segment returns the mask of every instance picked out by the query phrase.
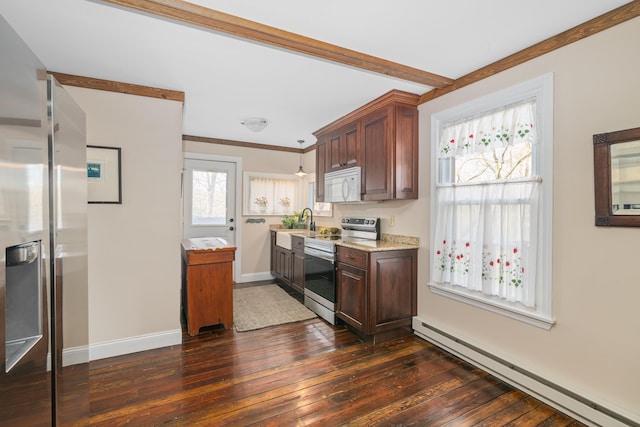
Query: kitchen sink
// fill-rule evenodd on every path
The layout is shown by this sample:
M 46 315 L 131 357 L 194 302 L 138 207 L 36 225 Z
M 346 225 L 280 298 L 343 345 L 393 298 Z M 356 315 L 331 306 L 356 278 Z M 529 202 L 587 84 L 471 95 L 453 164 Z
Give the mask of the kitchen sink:
M 291 233 L 298 233 L 302 230 L 294 229 L 286 229 L 288 230 L 277 231 L 276 236 L 276 245 L 286 249 L 291 250 L 292 248 L 292 242 Z

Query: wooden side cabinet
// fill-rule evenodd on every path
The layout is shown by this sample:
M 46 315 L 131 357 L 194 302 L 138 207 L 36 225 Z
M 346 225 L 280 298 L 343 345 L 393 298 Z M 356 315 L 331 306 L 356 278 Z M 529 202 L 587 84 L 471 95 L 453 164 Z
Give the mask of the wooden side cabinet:
M 337 301 L 336 316 L 362 335 L 372 338 L 374 344 L 395 338 L 412 334 L 411 320 L 417 313 L 417 249 L 371 252 L 338 246 L 337 253 Z
M 233 265 L 236 247 L 228 245 L 223 239 L 216 239 L 225 243 L 209 250 L 202 243 L 202 239 L 189 239 L 182 242 L 182 305 L 186 320 L 188 333 L 191 337 L 197 335 L 201 327 L 222 324 L 228 329 L 233 326 Z

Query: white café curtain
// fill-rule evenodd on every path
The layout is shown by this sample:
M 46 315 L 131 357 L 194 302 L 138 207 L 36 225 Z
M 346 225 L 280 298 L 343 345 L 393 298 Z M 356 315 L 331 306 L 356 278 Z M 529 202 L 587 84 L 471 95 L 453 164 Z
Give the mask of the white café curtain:
M 264 177 L 251 177 L 249 187 L 249 199 L 250 213 L 275 214 L 286 214 L 292 212 L 296 202 L 295 198 L 297 190 L 297 182 L 292 180 Z M 266 206 L 264 207 L 255 202 L 259 199 L 266 200 Z
M 511 302 L 518 302 L 528 307 L 535 307 L 536 264 L 540 181 L 535 177 L 521 177 L 517 179 L 473 182 L 457 185 L 455 176 L 448 180 L 443 178 L 436 186 L 436 216 L 432 250 L 432 283 L 438 286 L 464 289 Z M 444 127 L 438 147 L 438 160 L 453 157 L 463 157 L 473 153 L 494 152 L 509 146 L 525 143 L 533 145 L 537 143 L 534 105 L 532 101 Z

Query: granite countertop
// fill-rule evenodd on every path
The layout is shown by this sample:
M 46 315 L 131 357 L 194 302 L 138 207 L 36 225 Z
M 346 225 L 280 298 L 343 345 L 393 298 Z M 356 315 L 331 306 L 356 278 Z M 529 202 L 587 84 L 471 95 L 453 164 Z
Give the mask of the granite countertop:
M 381 240 L 375 241 L 352 242 L 336 241 L 336 245 L 360 250 L 368 252 L 386 251 L 412 249 L 419 249 L 419 238 L 416 237 L 396 235 L 381 233 Z M 305 237 L 315 237 L 325 233 L 318 231 L 311 231 L 307 229 L 288 229 L 281 225 L 277 224 L 273 224 L 269 226 L 271 231 L 284 231 Z
M 381 240 L 364 242 L 348 242 L 340 241 L 336 242 L 336 245 L 369 252 L 415 249 L 419 249 L 419 238 L 407 236 L 392 235 L 383 233 L 381 236 Z

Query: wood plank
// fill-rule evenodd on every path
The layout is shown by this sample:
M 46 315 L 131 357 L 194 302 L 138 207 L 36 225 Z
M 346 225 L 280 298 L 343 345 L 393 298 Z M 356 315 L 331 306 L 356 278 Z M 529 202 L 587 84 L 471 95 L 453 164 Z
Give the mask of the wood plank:
M 315 144 L 305 149 L 277 146 L 265 144 L 254 143 L 239 141 L 215 138 L 190 135 L 182 135 L 183 141 L 190 141 L 222 145 L 241 147 L 245 148 L 260 149 L 295 153 L 298 154 L 306 152 L 315 149 Z
M 219 32 L 284 49 L 364 70 L 413 82 L 437 88 L 446 87 L 454 81 L 449 78 L 331 44 L 214 10 L 179 0 L 103 0 L 106 2 L 202 28 Z
M 563 47 L 634 18 L 640 16 L 640 0 L 635 0 L 620 7 L 561 33 L 531 46 L 500 60 L 479 69 L 457 79 L 450 85 L 444 88 L 438 88 L 421 95 L 419 103 L 422 104 L 429 101 L 486 78 Z
M 359 411 L 378 407 L 380 389 L 383 394 L 393 393 L 404 389 L 399 383 L 405 386 L 412 383 L 417 383 L 424 375 L 431 378 L 442 372 L 446 373 L 458 367 L 454 361 L 444 363 L 435 352 L 419 352 L 392 359 L 384 363 L 384 370 L 377 364 L 369 364 L 351 372 L 349 391 L 343 390 L 343 376 L 303 389 L 297 389 L 291 393 L 283 393 L 269 400 L 269 409 L 260 413 L 239 411 L 233 412 L 222 418 L 216 417 L 215 421 L 219 421 L 235 425 L 247 425 L 253 423 L 276 425 L 287 425 L 301 419 L 303 414 L 330 413 L 331 419 L 322 419 L 324 425 L 338 425 L 345 415 L 354 410 Z M 345 365 L 333 363 L 335 369 L 346 369 Z M 352 396 L 363 396 L 357 403 L 352 401 Z M 418 359 L 431 361 L 425 364 L 414 363 Z M 455 375 L 449 374 L 445 379 L 452 379 Z M 339 407 L 346 407 L 346 411 L 339 411 Z M 193 421 L 190 417 L 189 422 Z
M 126 94 L 149 97 L 177 101 L 184 102 L 185 98 L 184 92 L 120 82 L 89 77 L 80 76 L 62 73 L 53 71 L 49 71 L 57 80 L 60 84 L 70 86 L 80 87 Z
M 488 425 L 544 423 L 581 426 L 581 424 L 459 359 L 416 337 L 401 338 L 376 346 L 362 340 L 344 326 L 333 327 L 320 318 L 242 333 L 222 328 L 205 328 L 198 336 L 190 337 L 183 332 L 183 344 L 91 362 L 89 391 L 91 414 L 76 425 L 215 425 L 246 425 L 279 426 L 307 424 L 328 425 L 418 424 L 461 425 L 484 422 Z M 66 404 L 73 405 L 73 394 Z

